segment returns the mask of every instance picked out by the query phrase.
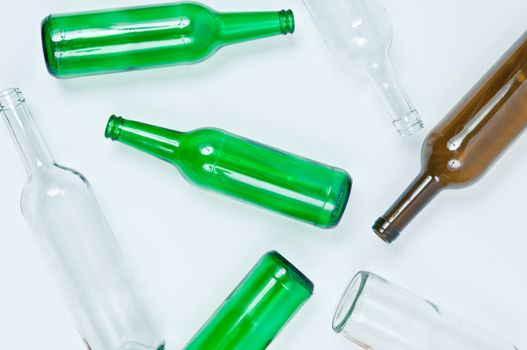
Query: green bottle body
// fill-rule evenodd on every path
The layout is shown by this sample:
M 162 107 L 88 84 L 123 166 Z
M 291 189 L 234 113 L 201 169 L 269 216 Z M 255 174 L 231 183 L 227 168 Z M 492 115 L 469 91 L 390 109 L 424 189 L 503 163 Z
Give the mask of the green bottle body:
M 313 283 L 277 252 L 270 252 L 265 255 L 186 346 L 183 350 L 258 350 L 265 349 L 285 325 L 311 296 L 313 292 Z
M 175 131 L 112 116 L 106 130 L 106 137 L 124 143 L 174 164 L 189 181 L 202 187 L 247 201 L 274 211 L 321 227 L 328 228 L 336 226 L 344 212 L 351 188 L 351 179 L 347 172 L 272 148 L 217 129 L 200 129 L 186 133 Z
M 207 58 L 224 45 L 281 34 L 293 33 L 294 29 L 294 19 L 291 11 L 234 13 L 218 13 L 198 3 L 173 3 L 159 5 L 68 14 L 50 15 L 42 22 L 42 41 L 46 63 L 50 73 L 56 77 L 63 78 L 116 72 L 198 62 Z

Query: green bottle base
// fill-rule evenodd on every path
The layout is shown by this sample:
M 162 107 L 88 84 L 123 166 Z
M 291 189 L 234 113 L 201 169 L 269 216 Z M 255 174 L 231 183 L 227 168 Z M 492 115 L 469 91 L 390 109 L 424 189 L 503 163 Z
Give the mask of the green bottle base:
M 339 171 L 337 174 L 339 177 L 335 184 L 335 188 L 340 190 L 336 197 L 335 204 L 335 209 L 331 213 L 331 215 L 327 223 L 319 224 L 315 224 L 315 226 L 326 229 L 330 229 L 336 227 L 340 222 L 347 207 L 347 206 L 351 192 L 352 184 L 352 180 L 350 176 L 346 173 L 339 169 Z M 347 176 L 343 176 L 344 173 Z
M 51 37 L 46 34 L 50 31 L 49 26 L 49 21 L 50 16 L 47 16 L 41 23 L 41 42 L 43 51 L 44 59 L 48 73 L 57 78 L 58 78 L 57 72 L 58 70 L 57 63 L 52 54 L 53 50 L 51 43 L 48 39 Z
M 263 256 L 256 265 L 183 349 L 188 350 L 262 350 L 266 348 L 300 309 L 313 293 L 313 283 L 301 272 L 285 258 L 276 251 L 271 251 Z
M 303 287 L 306 292 L 310 295 L 312 295 L 314 291 L 314 285 L 312 281 L 302 272 L 294 265 L 286 259 L 286 258 L 276 251 L 269 251 L 265 256 L 277 266 L 281 266 L 287 271 L 289 271 L 289 277 L 298 285 Z M 283 288 L 289 289 L 289 287 L 286 283 Z

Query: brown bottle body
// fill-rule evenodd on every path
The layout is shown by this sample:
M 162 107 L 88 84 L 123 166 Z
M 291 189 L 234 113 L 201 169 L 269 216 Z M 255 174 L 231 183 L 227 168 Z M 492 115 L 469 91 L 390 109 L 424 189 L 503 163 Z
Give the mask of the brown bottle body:
M 521 133 L 527 126 L 527 32 L 525 32 L 513 46 L 490 70 L 462 100 L 430 133 L 423 144 L 422 153 L 422 169 L 420 174 L 392 207 L 373 226 L 374 231 L 384 240 L 390 242 L 394 240 L 404 228 L 422 209 L 438 193 L 444 188 L 461 188 L 476 182 L 494 162 Z

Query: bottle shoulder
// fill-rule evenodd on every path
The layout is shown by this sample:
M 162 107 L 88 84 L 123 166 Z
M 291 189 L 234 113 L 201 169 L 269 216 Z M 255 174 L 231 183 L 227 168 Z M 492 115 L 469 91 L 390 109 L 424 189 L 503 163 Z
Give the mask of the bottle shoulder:
M 199 62 L 207 58 L 220 48 L 219 38 L 220 24 L 218 18 L 218 14 L 209 8 L 197 3 L 184 3 L 174 5 L 172 18 L 177 18 L 177 27 L 180 34 L 180 40 L 186 41 L 185 48 L 185 53 L 191 62 Z
M 208 139 L 212 141 L 215 140 L 219 140 L 224 138 L 227 133 L 227 132 L 221 129 L 217 128 L 209 127 L 204 127 L 206 128 L 201 128 L 193 130 L 187 133 L 188 137 L 192 140 L 199 140 Z
M 422 150 L 422 163 L 427 173 L 440 179 L 440 181 L 448 187 L 465 187 L 470 185 L 477 181 L 484 173 L 489 165 L 481 156 L 475 146 L 469 142 L 458 143 L 455 139 L 455 135 L 439 132 L 432 132 L 424 142 Z
M 91 186 L 85 177 L 80 173 L 72 169 L 58 165 L 41 168 L 29 177 L 24 187 L 21 197 L 21 201 L 22 205 L 28 201 L 47 201 L 71 195 L 89 194 L 91 191 Z
M 203 177 L 213 173 L 218 160 L 222 153 L 222 149 L 227 135 L 225 131 L 213 128 L 204 128 L 195 130 L 186 134 L 185 140 L 181 145 L 181 156 L 180 169 L 191 181 L 202 183 Z

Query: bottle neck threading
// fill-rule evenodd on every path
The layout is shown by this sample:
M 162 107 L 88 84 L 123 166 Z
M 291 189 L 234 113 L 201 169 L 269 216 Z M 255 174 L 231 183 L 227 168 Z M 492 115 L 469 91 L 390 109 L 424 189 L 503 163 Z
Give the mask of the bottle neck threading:
M 54 160 L 33 120 L 30 112 L 26 104 L 24 97 L 19 89 L 13 88 L 0 92 L 0 112 L 9 130 L 27 170 L 29 176 L 41 168 L 55 165 Z

